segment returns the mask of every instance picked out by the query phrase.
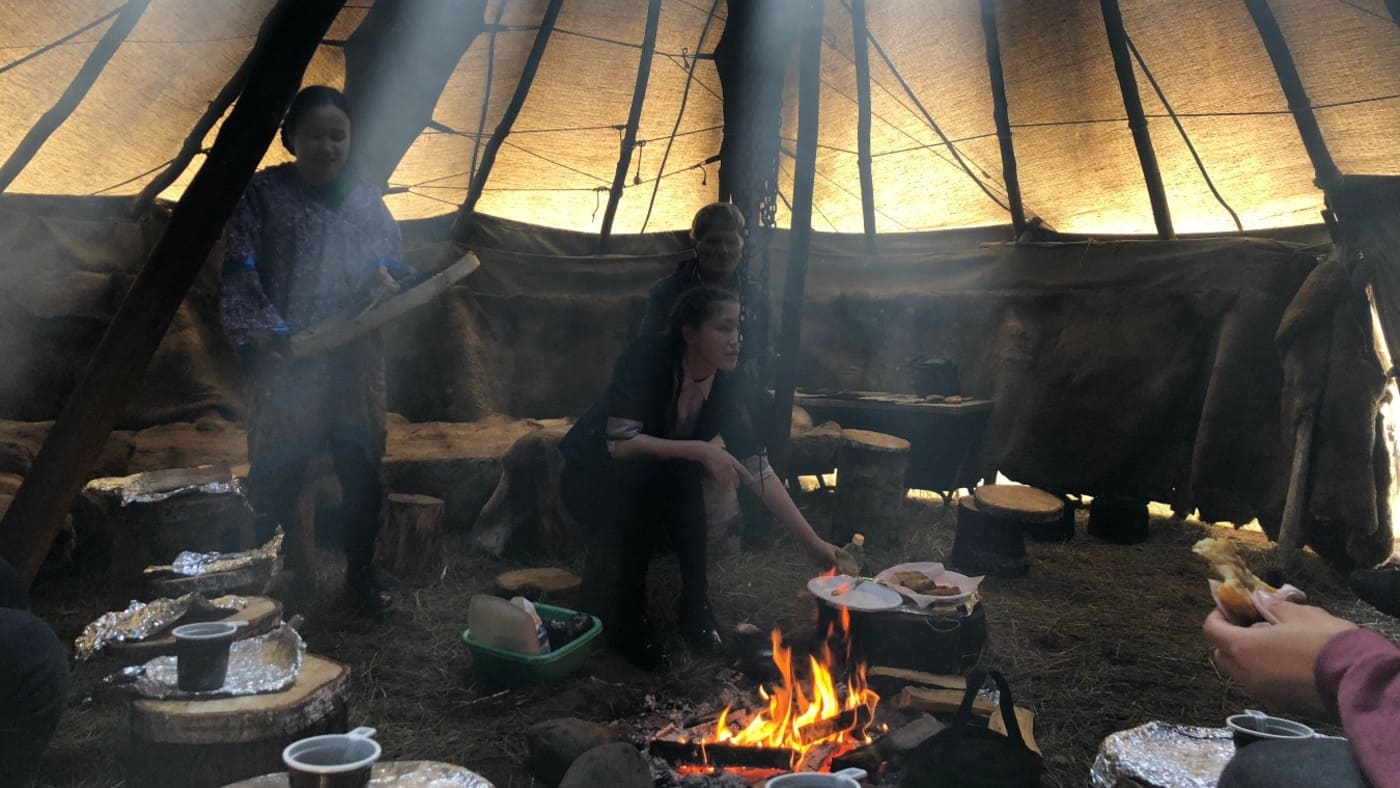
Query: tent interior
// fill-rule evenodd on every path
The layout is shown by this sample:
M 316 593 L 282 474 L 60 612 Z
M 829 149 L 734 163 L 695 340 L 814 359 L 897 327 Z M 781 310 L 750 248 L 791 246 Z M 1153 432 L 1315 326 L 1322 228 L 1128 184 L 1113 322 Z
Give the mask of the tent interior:
M 703 204 L 731 198 L 748 216 L 743 274 L 765 301 L 746 304 L 746 353 L 777 390 L 914 394 L 919 359 L 950 359 L 966 394 L 993 403 L 975 451 L 957 480 L 1005 477 L 1058 494 L 1154 503 L 1154 530 L 1250 525 L 1311 548 L 1300 575 L 1325 590 L 1392 557 L 1396 457 L 1392 355 L 1400 332 L 1400 7 L 1392 0 L 1109 0 L 1090 2 L 871 0 L 354 0 L 342 4 L 296 82 L 344 88 L 355 108 L 353 168 L 382 189 L 412 264 L 430 275 L 469 248 L 482 268 L 385 330 L 391 422 L 386 489 L 440 496 L 461 574 L 418 591 L 460 631 L 467 591 L 489 590 L 490 574 L 530 559 L 481 555 L 473 530 L 514 440 L 580 415 L 608 384 L 613 362 L 639 333 L 649 285 L 692 257 L 691 218 Z M 0 506 L 7 506 L 72 408 L 71 400 L 118 310 L 147 308 L 123 302 L 205 170 L 219 169 L 220 132 L 236 110 L 290 0 L 27 0 L 0 5 L 0 346 Z M 99 436 L 81 480 L 211 463 L 245 464 L 243 373 L 218 315 L 222 248 L 216 243 L 183 264 L 195 274 L 134 392 Z M 44 769 L 52 784 L 112 785 L 118 774 L 119 721 L 75 697 Z M 33 591 L 65 639 L 103 610 L 104 571 L 55 550 Z M 463 758 L 497 784 L 530 778 L 519 744 L 432 752 L 388 737 L 384 749 L 401 760 Z M 1042 738 L 1050 785 L 1083 784 L 1096 744 L 1116 726 Z M 493 690 L 469 683 L 470 659 L 450 638 L 434 648 L 453 651 L 443 725 L 462 723 L 468 706 L 499 713 Z M 314 645 L 362 671 L 374 629 L 327 615 Z M 1186 579 L 1200 594 L 1172 596 L 1178 639 L 1195 642 L 1209 604 L 1202 570 Z M 1040 664 L 1016 650 L 1002 668 L 1029 687 L 1043 726 L 1064 733 L 1053 688 L 1013 672 Z M 880 556 L 890 562 L 946 559 L 953 513 L 940 503 L 928 516 L 948 533 Z M 1394 623 L 1339 590 L 1320 597 L 1394 635 Z M 1200 659 L 1190 668 L 1213 686 L 1218 710 L 1245 702 Z M 1041 604 L 1013 584 L 989 591 L 993 606 Z M 792 596 L 806 578 L 776 570 L 777 595 Z M 351 704 L 374 710 L 374 682 L 356 685 Z M 1153 558 L 1093 563 L 1110 577 Z M 1128 728 L 1150 719 L 1098 709 L 1101 718 Z M 270 136 L 261 167 L 292 159 Z M 741 570 L 765 572 L 762 553 L 731 558 Z M 102 669 L 81 664 L 74 686 L 94 686 Z M 1076 572 L 1068 552 L 1048 554 L 1045 566 Z M 737 600 L 723 612 L 772 624 Z M 799 500 L 804 509 L 829 507 L 822 489 Z M 1186 554 L 1184 535 L 1148 547 Z M 782 317 L 798 307 L 800 341 Z M 1179 722 L 1211 724 L 1198 707 Z M 1117 52 L 1109 8 L 1122 19 Z

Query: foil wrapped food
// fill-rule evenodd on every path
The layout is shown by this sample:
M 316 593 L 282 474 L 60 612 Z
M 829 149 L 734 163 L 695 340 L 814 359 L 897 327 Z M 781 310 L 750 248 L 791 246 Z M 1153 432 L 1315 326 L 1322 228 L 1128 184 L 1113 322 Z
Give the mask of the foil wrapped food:
M 231 643 L 227 676 L 222 687 L 216 690 L 193 692 L 178 689 L 177 657 L 173 656 L 157 657 L 140 666 L 128 667 L 108 677 L 106 681 L 142 697 L 156 699 L 201 699 L 264 694 L 282 691 L 292 685 L 300 671 L 305 655 L 305 644 L 295 629 L 284 623 L 267 634 Z
M 1102 743 L 1090 773 L 1090 784 L 1096 788 L 1112 788 L 1147 785 L 1159 788 L 1215 788 L 1223 770 L 1236 751 L 1229 729 L 1187 726 L 1155 721 L 1132 729 L 1111 734 Z
M 399 788 L 494 788 L 493 784 L 480 775 L 461 767 L 446 763 L 431 761 L 405 761 L 376 764 L 369 785 Z
M 279 525 L 272 539 L 260 547 L 250 550 L 230 553 L 216 552 L 202 553 L 187 551 L 180 552 L 170 565 L 159 565 L 149 566 L 144 570 L 145 574 L 174 574 L 188 577 L 236 570 L 262 563 L 273 563 L 280 553 L 284 537 L 283 532 Z
M 75 657 L 84 661 L 92 658 L 110 643 L 142 641 L 162 633 L 187 617 L 199 616 L 201 620 L 211 620 L 234 613 L 246 607 L 248 601 L 241 596 L 228 595 L 209 600 L 199 594 L 191 593 L 174 599 L 162 598 L 146 602 L 132 601 L 126 610 L 108 612 L 87 625 L 75 642 Z
M 196 493 L 212 495 L 231 494 L 243 495 L 243 488 L 226 464 L 188 469 L 157 470 L 120 477 L 106 477 L 92 480 L 85 487 L 85 491 L 115 498 L 121 506 L 137 503 L 148 503 L 161 501 L 181 495 Z

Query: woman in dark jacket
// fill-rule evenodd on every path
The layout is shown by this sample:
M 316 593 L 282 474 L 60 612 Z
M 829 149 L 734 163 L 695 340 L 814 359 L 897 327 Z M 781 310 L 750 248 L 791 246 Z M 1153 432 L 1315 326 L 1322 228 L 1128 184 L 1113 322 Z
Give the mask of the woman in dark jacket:
M 696 650 L 710 653 L 722 644 L 708 600 L 706 564 L 706 522 L 701 486 L 703 473 L 725 482 L 746 484 L 821 568 L 832 567 L 840 550 L 816 535 L 769 466 L 747 405 L 755 401 L 753 386 L 736 372 L 739 347 L 739 302 L 731 291 L 701 286 L 683 294 L 675 306 L 667 333 L 639 337 L 617 362 L 609 389 L 568 433 L 561 446 L 566 462 L 562 488 L 569 511 L 591 531 L 583 591 L 585 609 L 603 617 L 610 640 L 638 665 L 658 668 L 665 658 L 646 617 L 646 572 L 657 527 L 673 531 L 681 569 L 680 629 L 685 640 Z M 722 436 L 724 448 L 710 441 Z

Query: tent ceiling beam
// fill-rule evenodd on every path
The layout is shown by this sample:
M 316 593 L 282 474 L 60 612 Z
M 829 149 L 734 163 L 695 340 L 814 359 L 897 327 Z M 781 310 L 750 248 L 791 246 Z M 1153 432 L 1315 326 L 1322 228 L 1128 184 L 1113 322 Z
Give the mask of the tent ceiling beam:
M 1101 10 L 1120 91 L 1148 192 L 1150 203 L 1159 237 L 1166 239 L 1175 238 L 1168 202 L 1137 83 L 1132 61 L 1128 49 L 1128 39 L 1117 0 L 1100 0 Z
M 159 195 L 183 173 L 193 159 L 202 149 L 204 139 L 241 93 L 251 66 L 262 54 L 273 15 L 269 14 L 262 22 L 253 46 L 239 67 L 207 107 L 184 140 L 173 161 L 144 187 L 133 201 L 129 215 L 134 219 L 144 214 Z
M 1167 114 L 1175 125 L 1188 151 L 1191 155 L 1208 188 L 1217 201 L 1229 214 L 1237 230 L 1242 233 L 1244 229 L 1237 214 L 1220 193 L 1179 118 L 1165 94 L 1130 37 L 1125 40 L 1134 59 L 1166 110 Z
M 1245 0 L 1245 4 L 1253 20 L 1272 63 L 1305 148 L 1314 168 L 1316 185 L 1326 193 L 1334 187 L 1341 175 L 1331 155 L 1316 119 L 1290 50 L 1267 0 Z
M 37 48 L 25 55 L 7 63 L 0 67 L 0 74 L 4 74 L 61 46 L 121 13 L 124 7 L 117 7 L 88 23 L 42 46 Z
M 646 212 L 640 230 L 645 234 L 660 187 L 661 175 L 666 172 L 666 166 L 687 107 L 691 88 L 695 82 L 695 70 L 699 60 L 704 59 L 714 60 L 712 55 L 706 55 L 703 59 L 699 52 L 707 38 L 717 12 L 721 0 L 712 0 L 712 5 L 702 28 L 695 49 L 695 54 L 691 57 L 676 119 L 671 131 L 666 140 L 666 146 L 658 166 L 658 176 L 653 183 L 653 187 Z M 710 163 L 719 159 L 717 154 L 703 163 Z
M 550 0 L 544 12 L 535 38 L 512 97 L 500 121 L 484 149 L 479 169 L 473 174 L 468 194 L 455 219 L 451 237 L 462 238 L 467 234 L 471 215 L 482 194 L 486 182 L 501 147 L 504 143 L 527 98 L 563 4 L 563 0 Z
M 32 582 L 82 485 L 87 479 L 117 419 L 139 389 L 150 360 L 269 145 L 319 43 L 342 8 L 344 0 L 281 0 L 271 13 L 275 16 L 263 55 L 250 68 L 245 90 L 217 137 L 204 164 L 176 206 L 166 230 L 115 313 L 80 381 L 69 397 L 0 524 L 0 555 L 11 563 L 26 584 Z
M 866 0 L 851 0 L 849 8 L 852 23 L 853 49 L 857 97 L 857 156 L 866 254 L 873 256 L 877 254 L 875 206 L 874 200 L 871 146 L 871 93 Z
M 798 363 L 801 350 L 801 324 L 805 291 L 806 266 L 811 243 L 817 144 L 820 123 L 821 59 L 823 32 L 824 0 L 808 0 L 801 37 L 798 77 L 798 136 L 793 188 L 792 216 L 779 348 L 775 373 L 775 422 L 769 440 L 771 444 L 770 461 L 777 470 L 779 478 L 787 478 L 791 423 Z
M 599 253 L 607 253 L 613 225 L 631 161 L 632 152 L 637 146 L 637 133 L 644 102 L 654 54 L 660 12 L 661 0 L 649 0 L 645 30 L 628 118 L 621 140 L 617 166 L 610 189 L 599 238 Z
M 1021 196 L 1018 172 L 1010 122 L 996 16 L 995 0 L 981 0 L 981 16 L 993 103 L 994 118 L 1002 161 L 1003 177 L 1015 236 L 1019 237 L 1026 224 L 1025 214 Z
M 495 18 L 491 24 L 487 25 L 485 32 L 489 32 L 487 61 L 484 78 L 483 95 L 476 133 L 473 139 L 473 150 L 468 175 L 469 181 L 476 172 L 482 149 L 482 141 L 485 135 L 484 127 L 489 114 L 492 89 L 494 85 L 494 72 L 497 38 L 502 17 L 508 3 L 502 2 L 497 5 Z
M 345 44 L 345 92 L 355 113 L 351 166 L 368 183 L 383 186 L 429 121 L 446 85 L 459 62 L 484 27 L 486 0 L 377 0 Z
M 1009 206 L 976 175 L 950 138 L 943 131 L 892 61 L 871 31 L 867 36 L 870 44 L 899 83 L 902 89 L 922 115 L 932 131 L 937 135 L 959 166 L 966 174 L 994 203 L 1009 212 Z M 842 0 L 843 4 L 849 9 L 849 0 Z
M 75 77 L 52 107 L 41 116 L 0 168 L 0 192 L 5 191 L 32 160 L 52 135 L 78 107 L 144 13 L 151 0 L 128 0 L 89 55 Z

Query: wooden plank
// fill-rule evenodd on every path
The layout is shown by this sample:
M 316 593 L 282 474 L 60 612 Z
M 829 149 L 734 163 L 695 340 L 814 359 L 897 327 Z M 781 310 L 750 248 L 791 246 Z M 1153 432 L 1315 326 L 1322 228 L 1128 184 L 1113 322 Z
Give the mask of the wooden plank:
M 903 685 L 916 684 L 936 688 L 964 691 L 966 687 L 966 677 L 956 675 L 934 674 L 916 670 L 895 667 L 877 666 L 869 667 L 866 678 L 872 682 L 876 680 L 889 680 L 893 682 L 899 682 Z
M 428 303 L 479 268 L 481 262 L 473 252 L 468 251 L 453 264 L 408 290 L 373 305 L 354 316 L 328 319 L 292 336 L 289 342 L 292 357 L 307 357 L 344 345 Z

